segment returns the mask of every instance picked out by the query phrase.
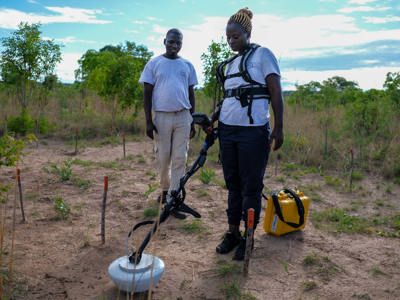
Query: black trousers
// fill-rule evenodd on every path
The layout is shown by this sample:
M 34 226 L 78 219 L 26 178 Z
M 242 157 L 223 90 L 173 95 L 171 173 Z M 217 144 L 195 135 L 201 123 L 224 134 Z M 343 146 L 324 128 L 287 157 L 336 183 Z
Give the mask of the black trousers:
M 263 179 L 267 163 L 270 150 L 269 144 L 270 132 L 269 124 L 262 126 L 256 126 L 252 127 L 227 125 L 219 122 L 218 132 L 219 136 L 220 150 L 221 160 L 223 168 L 224 177 L 228 191 L 228 206 L 227 211 L 228 223 L 232 225 L 240 225 L 241 220 L 247 221 L 247 209 L 252 208 L 255 210 L 255 225 L 258 225 L 261 208 L 261 196 L 263 188 Z

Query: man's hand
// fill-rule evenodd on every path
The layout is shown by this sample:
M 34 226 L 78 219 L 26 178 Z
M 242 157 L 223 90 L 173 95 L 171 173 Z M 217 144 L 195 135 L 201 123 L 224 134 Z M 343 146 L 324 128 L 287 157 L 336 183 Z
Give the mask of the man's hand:
M 279 149 L 282 145 L 284 140 L 283 130 L 281 129 L 276 129 L 274 128 L 270 137 L 270 146 L 271 148 L 273 143 L 273 151 L 275 151 Z
M 158 133 L 157 129 L 152 121 L 148 121 L 146 124 L 146 134 L 149 138 L 154 139 L 154 135 L 153 131 L 156 131 L 154 132 Z
M 191 125 L 190 135 L 190 139 L 194 137 L 196 133 L 196 130 L 193 122 Z

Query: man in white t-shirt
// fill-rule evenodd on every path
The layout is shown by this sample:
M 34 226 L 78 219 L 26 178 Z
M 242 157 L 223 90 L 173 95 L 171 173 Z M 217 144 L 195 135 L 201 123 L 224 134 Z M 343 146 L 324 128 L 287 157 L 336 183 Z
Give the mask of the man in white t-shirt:
M 179 30 L 174 28 L 168 31 L 164 40 L 166 52 L 162 55 L 153 58 L 146 65 L 141 75 L 139 82 L 144 85 L 144 108 L 146 120 L 146 133 L 149 138 L 155 139 L 160 169 L 160 180 L 162 192 L 160 201 L 165 202 L 168 192 L 175 190 L 179 187 L 180 178 L 184 175 L 187 157 L 189 138 L 194 136 L 195 131 L 191 114 L 195 111 L 195 103 L 194 86 L 198 83 L 196 73 L 194 67 L 188 60 L 181 58 L 178 54 L 182 46 L 183 35 Z M 186 218 L 184 214 L 175 211 L 174 216 L 178 218 Z

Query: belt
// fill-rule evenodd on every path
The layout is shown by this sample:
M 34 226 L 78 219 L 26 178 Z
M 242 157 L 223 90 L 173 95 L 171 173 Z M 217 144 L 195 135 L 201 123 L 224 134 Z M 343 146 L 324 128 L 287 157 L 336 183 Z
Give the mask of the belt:
M 254 88 L 248 87 L 237 87 L 239 88 L 232 89 L 228 89 L 224 91 L 224 98 L 237 97 L 239 98 L 243 96 L 259 96 L 256 98 L 270 98 L 266 87 L 252 87 Z

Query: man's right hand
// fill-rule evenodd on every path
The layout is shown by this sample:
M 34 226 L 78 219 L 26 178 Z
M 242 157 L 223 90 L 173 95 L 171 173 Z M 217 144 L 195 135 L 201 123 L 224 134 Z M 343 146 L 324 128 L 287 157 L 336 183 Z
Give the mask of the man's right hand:
M 154 130 L 157 134 L 158 133 L 157 129 L 152 121 L 150 121 L 146 123 L 146 134 L 149 138 L 154 139 L 154 132 L 153 134 Z

